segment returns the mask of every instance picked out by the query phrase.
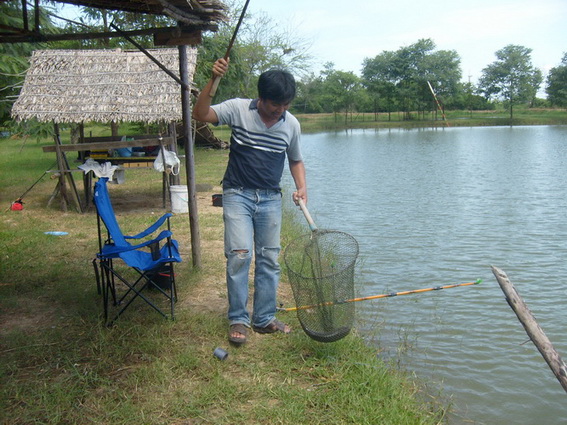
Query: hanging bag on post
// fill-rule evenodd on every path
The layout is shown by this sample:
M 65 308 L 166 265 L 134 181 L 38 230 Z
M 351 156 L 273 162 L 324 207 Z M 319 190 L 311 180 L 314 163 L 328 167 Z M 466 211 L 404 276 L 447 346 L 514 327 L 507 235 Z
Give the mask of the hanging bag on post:
M 179 174 L 180 161 L 175 152 L 164 149 L 160 149 L 155 161 L 154 162 L 154 169 L 160 172 L 166 171 L 167 169 L 171 169 L 171 174 L 175 175 Z M 165 161 L 163 160 L 165 156 Z

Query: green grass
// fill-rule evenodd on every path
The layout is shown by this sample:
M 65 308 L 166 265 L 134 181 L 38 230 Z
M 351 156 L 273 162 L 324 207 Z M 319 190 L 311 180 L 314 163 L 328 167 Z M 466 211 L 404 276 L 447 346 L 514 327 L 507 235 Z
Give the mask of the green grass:
M 251 334 L 249 344 L 237 350 L 226 343 L 224 260 L 222 249 L 222 217 L 218 208 L 200 209 L 203 268 L 199 270 L 192 269 L 188 215 L 173 216 L 173 227 L 184 261 L 176 269 L 179 294 L 175 322 L 165 320 L 141 303 L 134 304 L 110 329 L 102 325 L 102 311 L 91 263 L 97 248 L 95 216 L 92 211 L 80 215 L 73 209 L 62 213 L 58 200 L 46 207 L 57 181 L 44 174 L 54 162 L 53 154 L 44 154 L 40 147 L 52 141 L 22 143 L 20 139 L 0 139 L 1 228 L 0 233 L 0 424 L 239 424 L 432 424 L 444 422 L 445 408 L 392 364 L 385 364 L 377 349 L 366 346 L 356 332 L 333 344 L 320 344 L 306 337 L 293 313 L 282 317 L 296 329 L 290 336 Z M 118 218 L 126 232 L 140 230 L 161 215 L 161 178 L 153 170 L 127 170 L 125 184 L 110 187 Z M 217 191 L 228 153 L 196 149 L 197 183 L 209 184 Z M 291 222 L 287 213 L 283 244 L 305 231 L 305 225 Z M 42 179 L 25 195 L 23 211 L 9 211 L 9 205 L 43 175 Z M 211 354 L 219 345 L 230 352 L 227 361 L 220 361 Z M 292 304 L 287 284 L 283 281 L 281 298 L 287 305 Z M 199 194 L 202 207 L 210 203 L 210 192 Z M 43 234 L 54 229 L 70 233 L 60 237 Z M 138 198 L 144 198 L 143 205 L 129 203 Z

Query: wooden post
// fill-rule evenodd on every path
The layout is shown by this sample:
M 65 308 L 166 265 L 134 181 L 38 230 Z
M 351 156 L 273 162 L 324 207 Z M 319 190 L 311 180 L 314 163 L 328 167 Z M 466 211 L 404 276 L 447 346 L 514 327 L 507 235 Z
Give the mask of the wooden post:
M 57 159 L 59 168 L 60 176 L 59 184 L 62 197 L 62 209 L 67 212 L 67 207 L 70 202 L 69 201 L 68 194 L 65 183 L 65 178 L 69 179 L 70 188 L 72 189 L 74 198 L 79 212 L 83 214 L 83 208 L 81 200 L 77 190 L 75 182 L 71 172 L 70 171 L 70 166 L 66 156 L 65 151 L 60 147 L 62 146 L 58 124 L 54 122 L 54 136 L 56 145 Z
M 56 154 L 58 167 L 59 171 L 58 182 L 57 186 L 52 196 L 53 199 L 58 191 L 61 195 L 61 209 L 66 212 L 68 207 L 69 200 L 68 197 L 66 184 L 65 179 L 65 171 L 67 168 L 63 157 L 64 153 L 60 150 L 59 128 L 57 123 L 54 123 L 54 137 L 56 149 Z M 51 198 L 48 204 L 51 202 Z
M 178 45 L 179 53 L 179 58 L 180 76 L 183 83 L 181 87 L 182 115 L 183 119 L 184 139 L 186 170 L 188 193 L 189 219 L 191 234 L 192 258 L 193 266 L 197 268 L 201 267 L 200 235 L 199 231 L 196 190 L 194 159 L 194 143 L 191 130 L 191 108 L 189 75 L 187 63 L 188 59 L 187 50 L 187 45 Z
M 493 266 L 492 270 L 500 286 L 506 297 L 506 300 L 515 313 L 522 324 L 528 335 L 545 360 L 565 391 L 567 392 L 567 367 L 554 347 L 537 322 L 535 318 L 510 281 L 505 273 L 501 270 Z

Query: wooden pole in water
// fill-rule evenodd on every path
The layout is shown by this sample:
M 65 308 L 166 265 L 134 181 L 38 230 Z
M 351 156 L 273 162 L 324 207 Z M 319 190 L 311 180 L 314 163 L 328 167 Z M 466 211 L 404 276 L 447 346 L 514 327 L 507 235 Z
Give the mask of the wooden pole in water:
M 439 110 L 441 112 L 443 119 L 446 124 L 447 127 L 449 127 L 449 124 L 447 120 L 444 112 L 443 109 L 440 104 L 434 91 L 432 86 L 428 80 L 427 82 L 428 86 L 431 92 Z
M 537 322 L 535 318 L 510 281 L 505 273 L 501 270 L 493 266 L 492 270 L 500 286 L 506 297 L 506 300 L 515 313 L 522 324 L 528 335 L 547 363 L 566 392 L 567 392 L 567 367 L 554 347 Z

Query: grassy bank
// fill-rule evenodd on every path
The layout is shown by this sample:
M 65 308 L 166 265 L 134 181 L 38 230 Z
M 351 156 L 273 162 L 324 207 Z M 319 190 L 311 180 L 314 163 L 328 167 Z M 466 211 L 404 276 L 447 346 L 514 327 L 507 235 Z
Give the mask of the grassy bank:
M 91 262 L 97 249 L 95 213 L 61 212 L 57 199 L 49 209 L 46 205 L 57 183 L 46 170 L 53 168 L 54 155 L 42 153 L 40 143 L 15 139 L 0 139 L 1 260 L 0 277 L 0 422 L 6 424 L 268 424 L 433 424 L 442 422 L 446 410 L 392 365 L 383 362 L 377 350 L 367 347 L 355 333 L 334 344 L 320 344 L 306 337 L 292 313 L 280 318 L 291 323 L 295 330 L 290 336 L 251 335 L 248 345 L 235 350 L 226 343 L 224 264 L 222 249 L 222 211 L 211 206 L 211 195 L 217 191 L 228 153 L 197 149 L 196 156 L 198 182 L 205 190 L 198 193 L 203 266 L 200 271 L 192 268 L 187 214 L 175 215 L 172 226 L 184 260 L 176 270 L 179 289 L 176 322 L 167 321 L 137 302 L 112 328 L 104 327 L 101 320 L 102 307 L 97 292 Z M 144 228 L 162 214 L 160 174 L 148 169 L 131 169 L 126 172 L 126 184 L 110 187 L 118 218 L 127 233 Z M 307 227 L 287 219 L 284 231 L 283 244 Z M 36 184 L 24 197 L 23 211 L 9 211 L 10 203 Z M 293 304 L 286 281 L 282 282 L 280 300 L 287 305 Z M 211 354 L 216 346 L 229 350 L 228 360 L 220 361 Z M 49 236 L 46 231 L 68 231 L 66 236 Z

